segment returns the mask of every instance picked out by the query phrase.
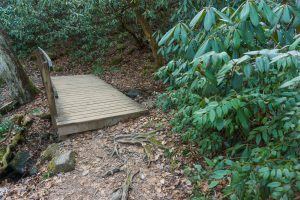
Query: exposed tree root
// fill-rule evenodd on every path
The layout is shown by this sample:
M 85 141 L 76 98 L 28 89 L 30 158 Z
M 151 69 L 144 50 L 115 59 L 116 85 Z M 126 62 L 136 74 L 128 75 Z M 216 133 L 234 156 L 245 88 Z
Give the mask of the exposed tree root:
M 122 187 L 123 188 L 119 188 L 115 190 L 114 190 L 112 195 L 111 200 L 128 200 L 129 189 L 130 189 L 132 182 L 133 178 L 139 173 L 139 169 L 137 172 L 133 173 L 132 174 L 132 170 L 128 171 L 130 172 L 127 171 L 127 176 L 125 181 Z
M 148 165 L 150 165 L 153 160 L 153 154 L 152 147 L 155 146 L 163 149 L 165 148 L 161 143 L 161 142 L 155 139 L 155 136 L 157 132 L 162 131 L 160 130 L 155 130 L 150 132 L 141 134 L 124 134 L 115 136 L 114 141 L 115 145 L 113 155 L 117 155 L 120 159 L 122 159 L 120 155 L 119 154 L 118 147 L 119 149 L 119 144 L 136 145 L 142 146 L 144 149 L 145 156 L 148 161 Z
M 105 178 L 113 175 L 124 170 L 122 168 L 123 164 L 122 166 L 114 168 L 108 171 L 102 175 L 102 178 Z
M 9 158 L 13 149 L 14 149 L 19 142 L 23 138 L 21 134 L 23 133 L 21 132 L 17 133 L 13 138 L 11 144 L 7 145 L 5 153 L 0 161 L 0 174 L 4 172 L 8 166 Z

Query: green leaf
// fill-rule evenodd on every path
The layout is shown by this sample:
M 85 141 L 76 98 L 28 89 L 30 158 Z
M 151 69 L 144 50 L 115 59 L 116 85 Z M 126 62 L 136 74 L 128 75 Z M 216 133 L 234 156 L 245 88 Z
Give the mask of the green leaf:
M 259 17 L 257 12 L 253 4 L 251 2 L 250 9 L 250 17 L 251 23 L 255 26 L 257 26 L 259 23 Z
M 209 189 L 211 189 L 217 186 L 219 183 L 218 181 L 212 181 L 208 186 Z
M 296 50 L 296 49 L 298 46 L 300 42 L 300 37 L 298 38 L 290 45 L 289 50 Z
M 256 57 L 256 65 L 257 69 L 261 72 L 264 72 L 265 68 L 264 66 L 264 62 L 262 57 L 258 57 L 257 59 Z
M 213 110 L 212 109 L 209 113 L 209 117 L 211 122 L 213 123 L 215 119 L 216 115 L 215 111 Z
M 299 76 L 295 78 L 294 78 L 291 80 L 286 82 L 280 86 L 281 89 L 296 85 L 297 84 L 300 82 L 300 76 Z
M 256 136 L 256 144 L 259 145 L 261 141 L 261 136 L 262 135 L 258 134 Z
M 241 41 L 240 34 L 239 35 L 238 30 L 236 30 L 234 31 L 233 40 L 233 45 L 235 49 L 238 49 L 240 46 Z
M 232 23 L 232 22 L 226 15 L 214 8 L 214 12 L 218 15 L 220 15 L 218 16 L 222 18 L 220 19 L 228 23 Z
M 209 9 L 209 10 L 206 15 L 204 21 L 204 29 L 207 31 L 209 31 L 211 28 L 215 23 L 215 15 L 213 11 L 213 9 Z
M 209 39 L 207 40 L 201 45 L 196 54 L 195 57 L 196 58 L 200 57 L 202 55 L 207 52 L 210 47 L 210 40 Z
M 281 184 L 280 182 L 272 182 L 267 185 L 267 186 L 271 188 L 279 187 Z
M 240 17 L 241 21 L 246 21 L 249 16 L 250 12 L 250 5 L 248 1 L 247 1 L 244 6 L 240 14 Z
M 215 85 L 217 85 L 217 81 L 216 78 L 212 72 L 208 69 L 206 69 L 205 72 L 205 76 L 209 81 Z
M 228 175 L 232 172 L 228 170 L 216 170 L 218 171 L 214 171 L 213 176 L 212 174 L 211 178 L 216 179 L 220 179 L 224 178 L 224 176 Z
M 291 19 L 292 21 L 290 13 L 288 6 L 285 6 L 283 10 L 283 13 L 281 18 L 282 22 L 286 24 L 290 23 Z
M 243 84 L 243 75 L 238 73 L 234 73 L 234 75 L 232 81 L 232 86 L 234 90 L 240 90 L 242 88 Z
M 192 29 L 193 29 L 199 26 L 200 22 L 201 24 L 203 20 L 206 13 L 206 10 L 204 9 L 200 11 L 192 20 L 189 25 Z
M 237 113 L 238 118 L 240 122 L 242 125 L 242 126 L 244 129 L 248 129 L 249 127 L 248 122 L 244 113 L 242 110 L 238 110 Z
M 174 27 L 168 31 L 161 39 L 158 44 L 160 46 L 161 46 L 166 44 L 169 39 L 170 41 L 170 39 L 173 35 L 176 27 Z
M 247 78 L 249 78 L 251 75 L 252 70 L 252 66 L 249 64 L 248 64 L 244 66 L 244 73 Z
M 209 167 L 213 167 L 215 164 L 209 159 L 205 157 L 204 158 Z

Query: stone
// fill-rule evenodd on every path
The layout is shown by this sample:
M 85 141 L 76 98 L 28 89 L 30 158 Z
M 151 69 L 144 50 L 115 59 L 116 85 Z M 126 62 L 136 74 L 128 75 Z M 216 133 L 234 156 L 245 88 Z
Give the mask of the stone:
M 28 162 L 31 156 L 29 152 L 25 151 L 18 151 L 15 156 L 9 164 L 9 167 L 16 173 L 20 175 L 21 175 L 25 174 L 27 170 Z
M 142 91 L 141 91 L 137 89 L 128 89 L 130 90 L 126 91 L 126 95 L 131 98 L 135 98 L 139 96 L 142 96 Z
M 5 187 L 0 187 L 0 199 L 3 199 L 6 194 L 8 191 L 9 190 Z
M 69 172 L 75 169 L 75 152 L 71 151 L 67 151 L 65 152 L 64 152 L 59 155 L 58 155 L 49 162 L 48 167 L 48 172 L 49 172 L 54 175 L 54 174 L 63 173 Z
M 43 163 L 46 161 L 49 161 L 58 155 L 60 151 L 60 148 L 58 144 L 54 143 L 54 144 L 49 145 L 46 150 L 44 150 L 41 154 L 40 158 L 40 162 Z
M 85 176 L 89 174 L 89 170 L 85 170 L 84 172 L 83 170 L 82 176 Z

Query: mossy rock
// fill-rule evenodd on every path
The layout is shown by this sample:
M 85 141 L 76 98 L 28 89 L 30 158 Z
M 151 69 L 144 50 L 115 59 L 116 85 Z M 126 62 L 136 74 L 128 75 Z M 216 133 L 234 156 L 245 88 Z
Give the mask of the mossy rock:
M 52 159 L 48 164 L 48 172 L 52 175 L 58 174 L 59 173 L 65 173 L 71 171 L 75 169 L 75 152 L 71 151 L 67 151 L 65 152 L 64 152 Z
M 58 144 L 54 143 L 54 144 L 49 145 L 46 150 L 41 153 L 40 160 L 42 163 L 46 161 L 50 161 L 52 159 L 57 155 L 59 154 L 60 150 L 60 148 Z
M 123 60 L 123 58 L 121 57 L 117 57 L 113 59 L 112 60 L 110 64 L 113 65 L 119 65 Z

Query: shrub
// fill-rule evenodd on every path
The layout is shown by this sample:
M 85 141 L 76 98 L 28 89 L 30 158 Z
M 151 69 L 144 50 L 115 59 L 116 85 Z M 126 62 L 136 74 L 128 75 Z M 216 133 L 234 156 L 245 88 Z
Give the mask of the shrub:
M 299 149 L 300 141 L 300 93 L 299 89 L 300 77 L 300 54 L 297 50 L 300 39 L 295 33 L 300 24 L 299 11 L 300 4 L 248 0 L 241 3 L 239 7 L 226 7 L 218 9 L 211 6 L 203 8 L 191 21 L 189 25 L 181 22 L 168 31 L 160 40 L 161 53 L 171 61 L 157 72 L 157 76 L 170 84 L 168 91 L 162 98 L 165 106 L 173 106 L 175 113 L 172 123 L 174 132 L 181 133 L 183 140 L 196 143 L 201 154 L 205 157 L 204 164 L 197 164 L 186 171 L 197 187 L 208 180 L 210 192 L 217 187 L 221 187 L 223 196 L 232 199 L 292 199 L 299 195 L 300 189 L 300 153 Z

